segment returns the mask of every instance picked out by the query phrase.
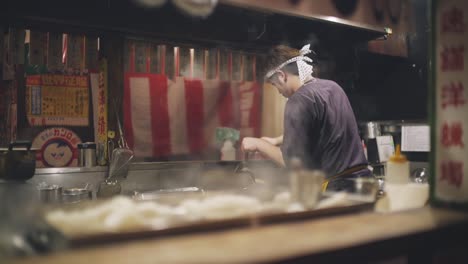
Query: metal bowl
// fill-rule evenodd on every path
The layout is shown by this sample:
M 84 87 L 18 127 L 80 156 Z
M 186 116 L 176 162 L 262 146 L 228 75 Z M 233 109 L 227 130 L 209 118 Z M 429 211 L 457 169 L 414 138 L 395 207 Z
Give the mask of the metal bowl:
M 45 185 L 47 186 L 42 186 L 38 187 L 39 195 L 41 202 L 48 203 L 58 203 L 62 202 L 62 187 L 57 185 Z
M 354 191 L 353 193 L 360 195 L 372 197 L 376 197 L 377 193 L 379 189 L 379 184 L 378 180 L 374 178 L 361 177 L 359 178 L 354 179 Z
M 92 191 L 84 188 L 71 188 L 69 189 L 64 189 L 62 192 L 62 201 L 65 203 L 74 203 L 79 202 L 85 200 L 92 200 Z

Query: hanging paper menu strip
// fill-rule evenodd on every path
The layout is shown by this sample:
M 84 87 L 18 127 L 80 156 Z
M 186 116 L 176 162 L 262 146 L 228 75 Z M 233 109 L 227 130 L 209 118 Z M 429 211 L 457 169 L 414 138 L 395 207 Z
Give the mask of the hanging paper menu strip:
M 89 83 L 88 76 L 62 75 L 34 75 L 27 77 L 26 101 L 30 104 L 27 108 L 27 115 L 29 123 L 33 126 L 54 125 L 89 126 L 88 114 L 89 116 L 89 94 L 88 87 Z
M 49 72 L 62 72 L 64 68 L 64 65 L 62 61 L 62 56 L 63 34 L 59 33 L 57 33 L 49 32 L 48 37 L 49 35 L 48 50 L 48 57 L 47 64 Z
M 97 71 L 99 67 L 98 62 L 98 38 L 96 37 L 85 37 L 85 68 L 89 71 Z
M 67 43 L 67 68 L 73 71 L 74 72 L 82 72 L 84 69 L 85 59 L 84 52 L 85 42 L 84 36 L 80 35 L 68 34 Z
M 16 28 L 14 31 L 15 36 L 14 40 L 15 40 L 14 46 L 15 45 L 14 49 L 16 54 L 15 64 L 20 64 L 20 65 L 24 64 L 25 60 L 25 42 L 26 32 L 24 28 Z
M 29 60 L 29 64 L 34 65 L 46 65 L 47 46 L 48 38 L 47 33 L 33 30 L 31 30 L 30 33 L 30 41 Z
M 465 132 L 468 128 L 468 121 L 467 116 L 468 108 L 465 89 L 468 85 L 468 73 L 466 69 L 466 47 L 468 47 L 468 2 L 464 0 L 446 0 L 435 2 L 435 20 L 433 21 L 435 38 L 434 49 L 434 84 L 435 112 L 433 116 L 434 120 L 435 138 L 435 164 L 433 164 L 434 177 L 432 181 L 433 185 L 431 196 L 434 204 L 449 203 L 457 206 L 461 205 L 468 209 L 468 166 L 464 165 L 468 158 L 468 153 L 465 147 L 467 140 Z
M 134 58 L 135 72 L 142 73 L 146 73 L 148 69 L 147 68 L 147 54 L 148 56 L 147 49 L 147 45 L 143 42 L 137 41 L 135 42 L 134 43 Z
M 15 56 L 14 55 L 14 47 L 13 43 L 14 34 L 9 33 L 4 35 L 2 33 L 3 41 L 3 45 L 0 49 L 1 50 L 3 51 L 3 55 L 1 59 L 2 61 L 2 66 L 3 66 L 0 70 L 2 70 L 2 80 L 14 80 L 15 75 L 14 60 Z

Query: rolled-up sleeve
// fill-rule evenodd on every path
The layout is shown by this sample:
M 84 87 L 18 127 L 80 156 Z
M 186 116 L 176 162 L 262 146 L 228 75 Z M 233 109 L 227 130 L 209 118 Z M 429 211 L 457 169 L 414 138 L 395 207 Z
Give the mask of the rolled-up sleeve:
M 302 95 L 298 94 L 288 100 L 285 110 L 284 117 L 284 135 L 283 144 L 281 148 L 285 164 L 288 165 L 291 158 L 295 157 L 300 159 L 305 167 L 310 168 L 318 168 L 319 164 L 315 164 L 313 156 L 311 158 L 312 148 L 316 147 L 314 143 L 318 137 L 315 134 L 318 130 L 315 125 L 316 121 L 316 113 L 314 105 L 314 101 Z

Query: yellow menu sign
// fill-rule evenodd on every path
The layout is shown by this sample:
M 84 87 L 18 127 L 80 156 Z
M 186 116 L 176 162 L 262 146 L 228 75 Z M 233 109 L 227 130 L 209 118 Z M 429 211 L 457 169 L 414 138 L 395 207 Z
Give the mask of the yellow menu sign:
M 83 76 L 73 75 L 56 75 L 48 74 L 46 75 L 35 75 L 27 77 L 26 86 L 26 111 L 29 122 L 31 126 L 58 125 L 81 126 L 89 126 L 89 78 L 87 75 Z

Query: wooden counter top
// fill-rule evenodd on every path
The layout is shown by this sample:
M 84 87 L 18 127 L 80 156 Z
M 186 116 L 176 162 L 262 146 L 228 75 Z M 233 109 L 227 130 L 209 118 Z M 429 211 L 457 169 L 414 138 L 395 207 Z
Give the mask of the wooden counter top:
M 352 250 L 366 247 L 376 252 L 380 250 L 389 251 L 383 242 L 392 243 L 391 250 L 396 254 L 401 254 L 404 248 L 413 247 L 417 248 L 419 243 L 424 243 L 424 251 L 432 247 L 429 243 L 436 241 L 447 244 L 452 239 L 466 239 L 468 224 L 468 214 L 460 212 L 426 207 L 420 209 L 388 214 L 382 214 L 369 212 L 358 214 L 330 217 L 313 220 L 270 225 L 266 226 L 250 228 L 241 228 L 215 232 L 136 241 L 115 244 L 99 247 L 78 249 L 46 256 L 18 259 L 13 263 L 28 263 L 33 264 L 46 263 L 50 264 L 93 263 L 105 264 L 132 263 L 215 263 L 238 262 L 265 262 L 295 259 L 299 257 L 313 257 L 329 255 L 333 252 Z

